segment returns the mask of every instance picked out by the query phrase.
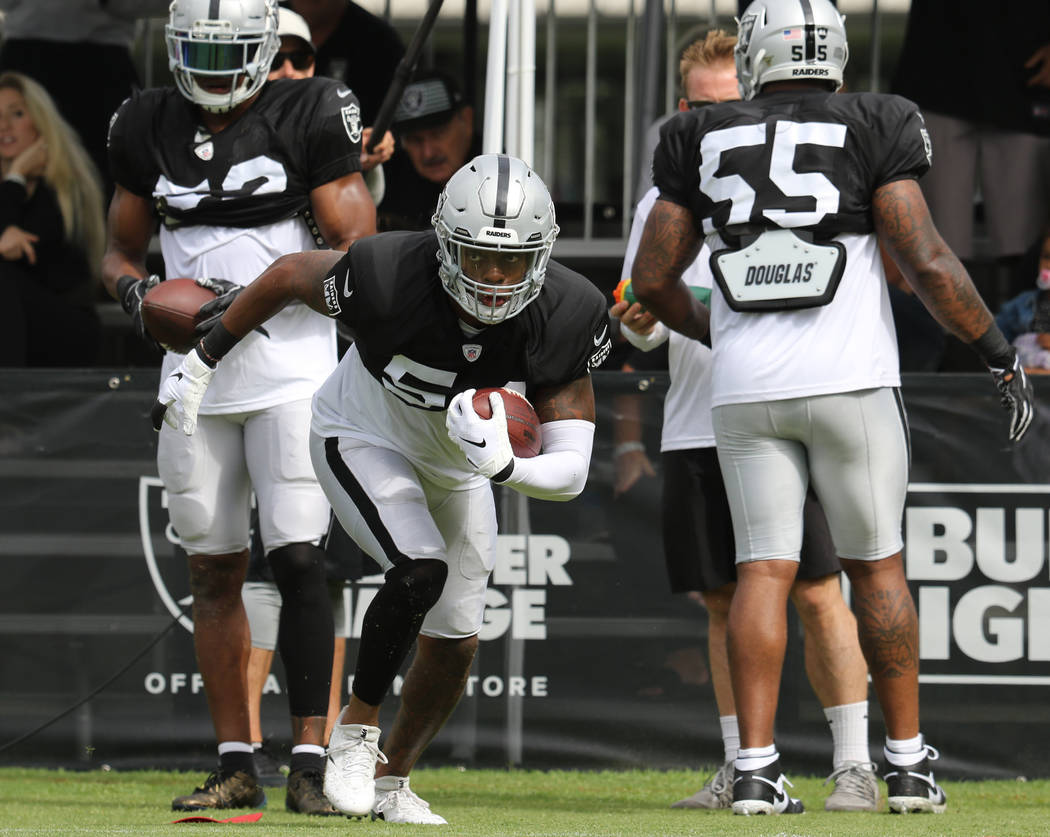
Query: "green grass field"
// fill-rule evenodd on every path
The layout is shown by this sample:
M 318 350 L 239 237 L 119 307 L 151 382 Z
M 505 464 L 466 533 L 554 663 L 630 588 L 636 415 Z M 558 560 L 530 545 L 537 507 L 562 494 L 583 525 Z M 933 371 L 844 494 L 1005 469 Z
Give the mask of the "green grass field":
M 0 768 L 0 835 L 149 835 L 220 830 L 260 836 L 301 834 L 412 835 L 442 833 L 459 837 L 622 837 L 687 835 L 765 837 L 832 837 L 862 835 L 885 837 L 1036 837 L 1050 834 L 1050 781 L 945 782 L 949 809 L 945 815 L 827 814 L 822 807 L 827 791 L 820 778 L 796 778 L 794 792 L 810 809 L 801 816 L 743 818 L 724 811 L 669 810 L 669 802 L 694 792 L 704 777 L 689 771 L 564 772 L 434 769 L 421 769 L 413 773 L 413 787 L 451 824 L 447 827 L 407 826 L 339 818 L 315 818 L 285 813 L 282 788 L 268 788 L 269 805 L 258 823 L 230 825 L 170 825 L 178 816 L 170 810 L 170 798 L 188 792 L 205 777 L 201 774 L 157 772 L 82 772 Z M 244 812 L 230 811 L 216 813 L 221 818 Z

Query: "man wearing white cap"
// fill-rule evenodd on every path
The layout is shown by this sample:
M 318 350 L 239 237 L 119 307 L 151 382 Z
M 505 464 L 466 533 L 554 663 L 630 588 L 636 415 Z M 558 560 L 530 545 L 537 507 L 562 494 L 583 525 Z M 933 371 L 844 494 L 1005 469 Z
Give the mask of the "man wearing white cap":
M 281 44 L 271 64 L 268 80 L 280 78 L 302 79 L 314 77 L 316 66 L 316 50 L 312 41 L 310 27 L 303 17 L 290 9 L 281 7 L 279 11 L 278 28 Z M 381 164 L 387 162 L 393 154 L 395 145 L 393 135 L 387 130 L 382 140 L 371 152 L 367 150 L 372 131 L 370 126 L 363 130 L 361 161 L 364 178 L 377 206 L 383 199 L 385 188 L 384 173 Z

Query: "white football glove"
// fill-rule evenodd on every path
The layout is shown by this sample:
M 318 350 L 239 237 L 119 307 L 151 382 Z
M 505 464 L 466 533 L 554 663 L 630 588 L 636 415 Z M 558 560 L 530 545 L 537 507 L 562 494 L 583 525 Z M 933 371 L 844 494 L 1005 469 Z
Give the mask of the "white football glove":
M 460 447 L 467 459 L 477 472 L 491 479 L 505 471 L 513 462 L 513 453 L 509 439 L 505 409 L 502 398 L 496 393 L 490 393 L 489 399 L 493 415 L 488 419 L 481 418 L 473 407 L 474 389 L 469 389 L 452 397 L 446 416 L 446 427 L 450 438 Z
M 157 401 L 151 411 L 151 416 L 154 428 L 159 431 L 162 421 L 177 430 L 181 429 L 184 434 L 188 436 L 193 434 L 196 428 L 198 411 L 215 369 L 207 365 L 195 348 L 186 354 L 180 365 L 161 384 Z

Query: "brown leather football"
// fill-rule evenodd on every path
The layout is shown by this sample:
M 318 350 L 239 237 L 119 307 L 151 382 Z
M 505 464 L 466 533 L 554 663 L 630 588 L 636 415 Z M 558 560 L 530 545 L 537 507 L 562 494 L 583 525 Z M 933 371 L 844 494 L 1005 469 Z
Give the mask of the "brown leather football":
M 197 314 L 201 305 L 215 298 L 213 291 L 202 287 L 190 278 L 172 278 L 161 282 L 149 290 L 143 298 L 141 310 L 143 322 L 150 335 L 167 349 L 182 353 L 188 352 L 201 339 L 193 332 L 198 322 Z
M 523 458 L 530 458 L 540 453 L 542 445 L 540 421 L 530 402 L 523 396 L 515 391 L 505 388 L 483 388 L 477 390 L 473 398 L 473 406 L 478 415 L 485 419 L 491 418 L 490 393 L 497 392 L 502 396 L 507 419 L 508 433 L 514 455 Z

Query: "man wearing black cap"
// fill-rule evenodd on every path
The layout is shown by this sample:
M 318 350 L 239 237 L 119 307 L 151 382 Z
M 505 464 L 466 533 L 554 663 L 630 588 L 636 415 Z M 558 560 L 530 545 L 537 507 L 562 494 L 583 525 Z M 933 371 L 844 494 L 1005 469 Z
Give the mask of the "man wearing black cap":
M 452 174 L 481 151 L 479 138 L 474 131 L 474 109 L 463 98 L 455 82 L 443 74 L 430 71 L 407 86 L 393 116 L 392 127 L 399 140 L 399 147 L 387 169 L 386 195 L 378 208 L 380 229 L 428 229 L 440 192 Z

